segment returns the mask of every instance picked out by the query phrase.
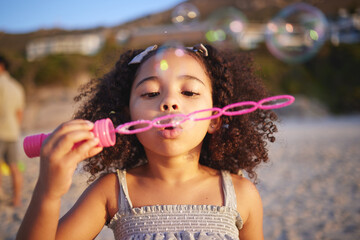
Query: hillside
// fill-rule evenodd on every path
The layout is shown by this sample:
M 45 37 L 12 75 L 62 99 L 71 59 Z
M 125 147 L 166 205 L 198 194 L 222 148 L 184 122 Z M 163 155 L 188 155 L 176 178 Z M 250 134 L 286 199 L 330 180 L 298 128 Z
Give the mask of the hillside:
M 42 29 L 38 31 L 22 34 L 9 34 L 0 32 L 0 53 L 8 58 L 11 64 L 10 73 L 24 85 L 29 96 L 34 95 L 34 91 L 39 87 L 60 86 L 72 87 L 77 86 L 83 81 L 81 76 L 99 77 L 110 69 L 121 52 L 129 48 L 145 47 L 150 44 L 163 42 L 170 38 L 166 31 L 171 27 L 171 37 L 186 40 L 185 44 L 189 45 L 193 43 L 206 42 L 203 30 L 190 32 L 189 29 L 178 29 L 171 25 L 171 15 L 174 9 L 169 9 L 165 11 L 152 14 L 112 27 L 68 31 L 63 29 Z M 272 94 L 284 93 L 302 95 L 316 99 L 326 105 L 332 112 L 339 113 L 360 112 L 360 84 L 358 80 L 358 74 L 354 74 L 360 65 L 360 44 L 342 44 L 335 46 L 328 41 L 313 59 L 303 64 L 290 64 L 279 61 L 271 55 L 263 42 L 259 43 L 256 49 L 249 51 L 254 56 L 255 62 L 262 69 L 259 73 Z M 26 45 L 35 40 L 58 37 L 83 35 L 89 33 L 101 33 L 104 37 L 104 43 L 99 52 L 93 55 L 69 54 L 56 54 L 47 56 L 31 62 L 26 60 Z M 292 3 L 300 1 L 292 0 L 254 0 L 250 1 L 228 0 L 190 0 L 198 9 L 200 13 L 200 23 L 204 22 L 214 11 L 226 6 L 236 7 L 244 13 L 250 23 L 266 23 L 282 9 Z M 346 9 L 351 13 L 360 8 L 360 0 L 309 0 L 302 2 L 307 2 L 323 11 L 329 19 L 337 17 L 340 8 Z M 132 33 L 130 39 L 119 44 L 116 39 L 116 35 L 121 29 Z
M 61 29 L 40 29 L 39 31 L 23 34 L 9 34 L 0 32 L 0 53 L 17 53 L 21 52 L 24 53 L 26 44 L 32 40 L 47 37 L 70 34 L 77 34 L 93 32 L 106 31 L 106 35 L 112 37 L 119 29 L 139 29 L 156 26 L 170 24 L 171 22 L 171 13 L 173 9 L 168 9 L 170 10 L 152 14 L 115 26 L 108 28 L 100 28 L 68 31 Z M 250 21 L 259 22 L 265 22 L 275 16 L 278 11 L 290 4 L 299 1 L 295 0 L 254 0 L 250 1 L 228 0 L 190 0 L 189 2 L 195 5 L 198 9 L 200 13 L 200 20 L 204 20 L 214 11 L 223 7 L 230 6 L 236 7 L 244 13 Z M 351 11 L 360 7 L 360 2 L 356 0 L 344 0 L 340 1 L 336 0 L 309 0 L 307 1 L 303 1 L 315 6 L 324 12 L 329 17 L 337 15 L 339 8 L 345 8 Z

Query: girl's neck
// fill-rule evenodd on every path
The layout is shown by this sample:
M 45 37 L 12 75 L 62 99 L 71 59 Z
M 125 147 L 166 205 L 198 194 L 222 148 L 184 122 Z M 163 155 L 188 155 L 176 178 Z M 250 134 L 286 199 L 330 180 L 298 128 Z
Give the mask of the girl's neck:
M 148 162 L 144 167 L 146 172 L 146 176 L 155 179 L 166 182 L 170 184 L 175 184 L 188 181 L 192 179 L 197 176 L 203 168 L 199 163 L 200 151 L 193 151 L 186 154 L 178 156 L 172 157 L 159 156 L 159 155 L 147 152 Z

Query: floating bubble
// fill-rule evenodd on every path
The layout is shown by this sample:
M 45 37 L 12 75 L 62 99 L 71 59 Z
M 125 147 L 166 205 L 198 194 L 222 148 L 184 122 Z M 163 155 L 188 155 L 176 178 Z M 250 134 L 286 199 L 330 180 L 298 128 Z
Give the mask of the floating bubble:
M 208 42 L 219 45 L 220 44 L 234 44 L 238 45 L 238 44 L 242 37 L 246 29 L 247 21 L 246 17 L 242 12 L 235 8 L 231 7 L 227 7 L 218 10 L 212 14 L 209 18 L 208 22 L 209 26 L 205 36 Z
M 285 8 L 267 24 L 265 38 L 266 44 L 270 52 L 277 58 L 285 62 L 292 63 L 298 63 L 303 62 L 314 56 L 323 45 L 327 37 L 327 31 L 328 23 L 324 14 L 318 9 L 305 3 L 295 3 Z
M 175 56 L 179 58 L 182 58 L 185 54 L 185 47 L 179 42 L 173 41 L 172 41 L 162 44 L 157 51 L 155 58 L 156 58 L 156 62 L 155 66 L 156 70 L 157 73 L 160 77 L 165 75 L 168 71 L 171 71 L 168 61 L 166 58 L 166 54 L 169 49 L 170 49 L 174 50 Z
M 172 13 L 172 22 L 179 27 L 188 27 L 198 22 L 200 15 L 199 11 L 196 6 L 190 3 L 182 3 L 177 6 L 174 9 Z

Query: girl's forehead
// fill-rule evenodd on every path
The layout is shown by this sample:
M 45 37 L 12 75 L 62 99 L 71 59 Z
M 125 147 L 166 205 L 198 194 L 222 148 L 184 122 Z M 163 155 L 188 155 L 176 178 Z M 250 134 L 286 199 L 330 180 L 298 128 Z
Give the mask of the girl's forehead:
M 197 74 L 202 75 L 206 74 L 206 70 L 203 64 L 200 59 L 190 53 L 186 51 L 182 51 L 180 52 L 176 49 L 165 49 L 167 50 L 157 52 L 151 56 L 143 62 L 141 64 L 137 72 L 136 76 L 144 74 L 164 74 L 167 72 L 175 71 L 178 72 Z

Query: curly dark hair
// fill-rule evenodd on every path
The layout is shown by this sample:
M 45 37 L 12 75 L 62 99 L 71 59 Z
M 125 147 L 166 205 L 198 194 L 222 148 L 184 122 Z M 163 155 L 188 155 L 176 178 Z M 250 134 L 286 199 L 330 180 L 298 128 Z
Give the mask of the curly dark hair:
M 215 169 L 228 170 L 233 173 L 238 173 L 239 170 L 245 170 L 250 178 L 256 180 L 255 168 L 262 162 L 268 162 L 267 142 L 275 142 L 273 134 L 277 129 L 274 123 L 278 118 L 273 111 L 259 109 L 251 113 L 234 117 L 221 115 L 222 127 L 213 134 L 207 134 L 204 139 L 199 163 Z M 83 102 L 74 117 L 94 121 L 105 118 L 110 118 L 116 126 L 131 121 L 129 107 L 130 92 L 135 75 L 141 63 L 156 54 L 157 50 L 150 53 L 138 64 L 128 65 L 132 58 L 144 50 L 129 50 L 121 55 L 114 68 L 100 79 L 94 79 L 82 87 L 81 92 L 74 100 Z M 220 51 L 209 45 L 205 45 L 208 51 L 208 56 L 187 49 L 186 53 L 197 59 L 204 66 L 205 70 L 212 82 L 213 97 L 213 106 L 221 108 L 232 103 L 243 101 L 258 101 L 269 96 L 261 80 L 255 73 L 255 68 L 251 56 L 246 53 L 236 53 L 229 51 Z M 97 174 L 112 172 L 117 168 L 124 169 L 129 169 L 146 162 L 145 151 L 135 135 L 121 135 L 117 134 L 116 146 L 107 148 L 97 155 L 85 160 L 84 170 L 92 174 L 91 179 L 95 179 Z

